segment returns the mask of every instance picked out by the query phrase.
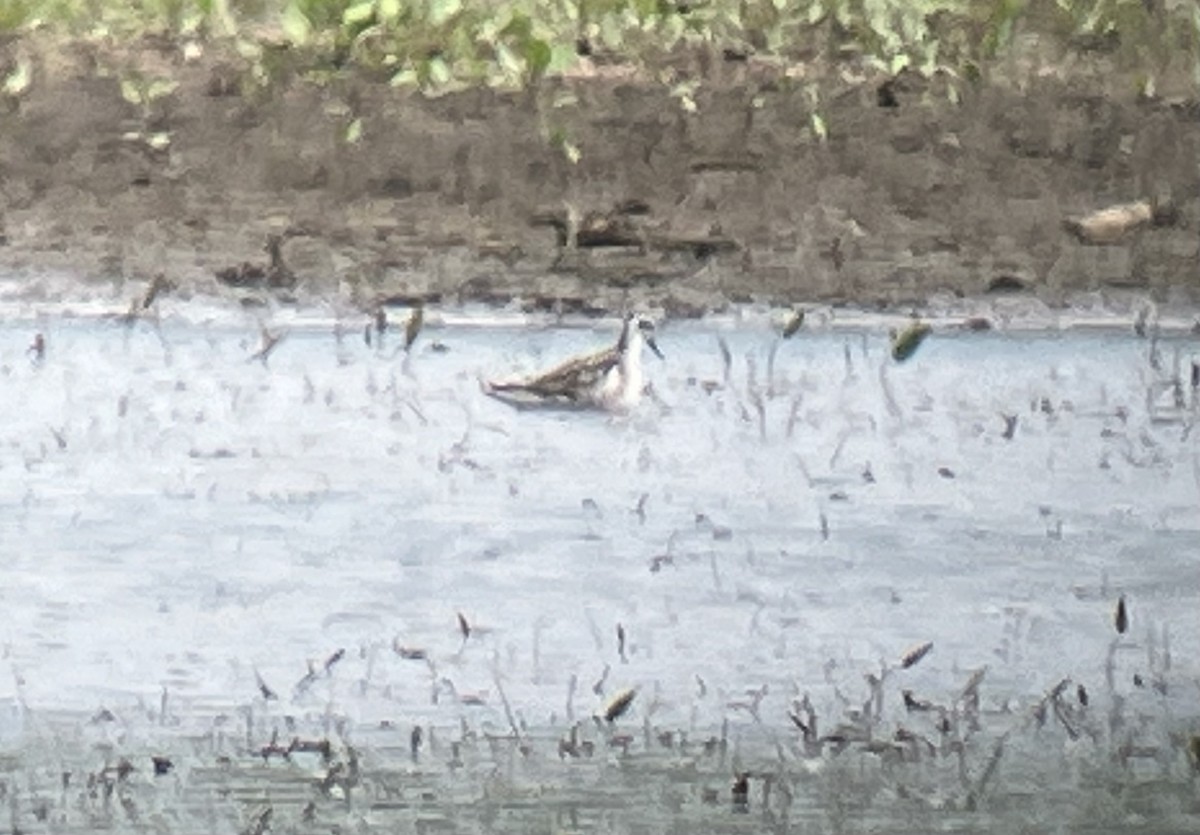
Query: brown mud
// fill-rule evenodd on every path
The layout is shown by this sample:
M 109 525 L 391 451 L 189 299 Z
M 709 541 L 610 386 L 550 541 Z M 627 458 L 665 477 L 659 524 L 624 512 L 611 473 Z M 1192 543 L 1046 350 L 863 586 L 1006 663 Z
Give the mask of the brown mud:
M 289 69 L 285 52 L 269 86 L 254 83 L 248 62 L 214 46 L 188 61 L 177 44 L 149 39 L 121 47 L 44 41 L 29 36 L 0 43 L 0 78 L 24 61 L 32 70 L 29 88 L 0 95 L 0 272 L 18 276 L 32 295 L 48 275 L 66 272 L 101 287 L 166 274 L 178 293 L 228 293 L 250 305 L 266 299 L 331 300 L 365 309 L 382 299 L 450 304 L 480 302 L 579 313 L 605 312 L 635 303 L 685 317 L 743 302 L 918 306 L 933 298 L 1019 293 L 1059 306 L 1079 292 L 1133 292 L 1168 302 L 1195 303 L 1200 284 L 1200 104 L 1187 98 L 1139 98 L 1103 71 L 1023 73 L 1021 80 L 960 83 L 956 103 L 943 82 L 903 77 L 881 88 L 881 80 L 847 70 L 784 72 L 747 61 L 700 60 L 692 70 L 704 79 L 687 100 L 669 87 L 617 71 L 546 83 L 533 92 L 464 91 L 430 99 L 360 74 L 318 82 Z M 1063 225 L 1066 219 L 1135 200 L 1170 200 L 1170 224 L 1148 224 L 1099 245 L 1082 242 Z M 119 79 L 172 79 L 179 86 L 144 103 L 127 101 Z M 282 263 L 272 269 L 267 249 L 274 235 Z M 825 140 L 814 129 L 814 112 L 826 126 Z

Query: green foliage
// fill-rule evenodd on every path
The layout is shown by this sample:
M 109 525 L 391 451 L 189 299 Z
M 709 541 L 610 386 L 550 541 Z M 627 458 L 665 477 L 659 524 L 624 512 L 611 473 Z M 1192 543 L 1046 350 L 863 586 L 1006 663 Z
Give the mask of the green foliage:
M 36 23 L 79 33 L 120 36 L 158 30 L 182 35 L 256 37 L 273 31 L 316 68 L 338 68 L 350 64 L 387 72 L 397 86 L 417 85 L 433 93 L 472 83 L 515 89 L 570 70 L 585 52 L 651 67 L 676 51 L 701 46 L 735 49 L 786 62 L 811 57 L 814 49 L 835 60 L 860 60 L 890 74 L 904 70 L 971 79 L 1007 51 L 1018 34 L 1034 33 L 1087 50 L 1101 43 L 1126 67 L 1141 70 L 1150 86 L 1163 72 L 1189 71 L 1200 81 L 1200 5 L 1194 0 L 0 0 L 0 32 Z

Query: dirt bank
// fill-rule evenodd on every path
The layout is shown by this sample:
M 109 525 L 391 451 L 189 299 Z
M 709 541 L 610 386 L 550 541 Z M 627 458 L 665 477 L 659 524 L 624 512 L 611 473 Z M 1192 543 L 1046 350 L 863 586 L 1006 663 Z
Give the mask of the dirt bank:
M 479 301 L 586 312 L 642 302 L 685 316 L 744 300 L 910 306 L 937 294 L 1027 293 L 1060 305 L 1075 291 L 1128 287 L 1165 300 L 1192 301 L 1200 288 L 1200 106 L 1195 101 L 1120 97 L 1125 85 L 1097 73 L 1067 81 L 1057 72 L 1016 84 L 964 85 L 955 104 L 942 84 L 903 79 L 881 91 L 879 79 L 793 68 L 788 74 L 743 61 L 700 62 L 704 83 L 689 94 L 616 73 L 556 82 L 531 94 L 473 90 L 430 99 L 363 76 L 314 81 L 282 69 L 267 88 L 253 82 L 246 61 L 214 47 L 187 59 L 177 43 L 147 41 L 123 48 L 24 39 L 0 43 L 0 77 L 27 66 L 29 82 L 0 96 L 0 271 L 21 274 L 31 289 L 48 272 L 68 270 L 95 282 L 143 280 L 163 270 L 185 292 L 230 292 L 249 301 L 271 291 L 287 299 L 316 295 L 366 307 L 376 298 Z M 1166 196 L 1179 211 L 1170 226 L 1140 229 L 1106 245 L 1084 245 L 1063 230 L 1062 220 L 1112 204 Z M 276 233 L 286 270 L 271 273 L 264 245 Z

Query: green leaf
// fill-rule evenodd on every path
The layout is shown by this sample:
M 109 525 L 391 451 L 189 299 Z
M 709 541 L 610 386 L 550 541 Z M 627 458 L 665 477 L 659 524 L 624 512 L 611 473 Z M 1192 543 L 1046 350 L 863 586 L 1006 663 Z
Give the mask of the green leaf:
M 522 42 L 530 38 L 532 35 L 533 24 L 529 16 L 521 12 L 513 12 L 510 18 L 501 30 L 501 33 L 518 41 Z
M 146 144 L 152 149 L 161 151 L 169 147 L 171 140 L 170 132 L 156 132 L 145 137 Z
M 434 86 L 442 86 L 448 84 L 452 79 L 452 74 L 449 65 L 439 55 L 430 59 L 426 63 L 426 73 L 430 84 Z
M 811 117 L 811 123 L 813 131 L 820 142 L 825 142 L 828 136 L 827 129 L 825 122 L 819 114 L 814 112 Z
M 400 17 L 402 9 L 401 0 L 378 0 L 377 9 L 378 16 L 381 22 L 390 24 L 396 22 Z
M 428 19 L 431 24 L 435 26 L 441 26 L 457 14 L 462 8 L 462 0 L 430 0 Z
M 311 37 L 312 29 L 312 24 L 296 0 L 292 0 L 284 9 L 280 18 L 280 23 L 286 38 L 295 45 L 300 46 L 307 44 Z
M 495 46 L 496 63 L 507 80 L 517 79 L 523 74 L 525 66 L 519 57 L 505 44 L 500 43 Z
M 342 18 L 343 25 L 353 27 L 369 21 L 375 13 L 375 9 L 376 5 L 374 0 L 363 0 L 350 6 L 344 11 Z
M 171 94 L 178 88 L 179 82 L 168 79 L 156 79 L 149 83 L 144 92 L 145 101 L 150 102 Z
M 32 71 L 30 62 L 23 58 L 18 60 L 17 65 L 5 79 L 2 89 L 4 94 L 15 97 L 20 95 L 28 89 L 32 81 Z
M 575 66 L 578 60 L 578 55 L 573 45 L 562 43 L 554 43 L 551 48 L 551 58 L 547 70 L 547 74 L 562 74 Z
M 624 27 L 618 15 L 610 13 L 605 15 L 599 22 L 600 36 L 605 46 L 615 50 L 620 49 L 624 39 Z
M 356 118 L 350 122 L 345 131 L 345 141 L 349 144 L 356 144 L 362 137 L 363 126 L 361 118 Z
M 524 49 L 524 57 L 531 77 L 541 77 L 550 65 L 553 55 L 550 45 L 539 39 L 533 39 L 526 43 Z
M 135 81 L 128 79 L 122 79 L 120 83 L 120 87 L 122 98 L 129 103 L 137 105 L 143 103 L 144 99 L 141 87 Z
M 419 86 L 419 80 L 418 73 L 412 67 L 406 67 L 394 74 L 390 80 L 390 86 L 395 88 L 406 87 L 414 87 Z
M 686 27 L 686 22 L 683 17 L 677 14 L 673 14 L 666 17 L 660 29 L 660 35 L 664 41 L 663 46 L 669 49 L 679 42 L 684 36 Z

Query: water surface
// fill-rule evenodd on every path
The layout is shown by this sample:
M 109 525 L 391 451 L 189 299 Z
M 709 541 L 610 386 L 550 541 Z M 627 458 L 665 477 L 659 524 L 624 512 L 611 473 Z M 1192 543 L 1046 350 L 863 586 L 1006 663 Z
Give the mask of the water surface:
M 892 363 L 881 322 L 818 327 L 784 343 L 760 320 L 667 324 L 659 334 L 666 362 L 645 356 L 654 393 L 631 416 L 516 412 L 481 395 L 479 378 L 534 369 L 615 338 L 611 322 L 578 327 L 434 322 L 409 354 L 394 333 L 368 348 L 358 323 L 296 316 L 267 364 L 247 360 L 259 346 L 251 318 L 190 314 L 129 327 L 92 317 L 13 317 L 0 325 L 0 603 L 4 610 L 0 743 L 24 831 L 156 827 L 161 831 L 246 831 L 268 806 L 276 829 L 382 831 L 1053 831 L 1191 831 L 1200 825 L 1200 803 L 1185 741 L 1200 730 L 1196 568 L 1200 499 L 1188 338 L 1139 339 L 1126 329 L 967 333 L 943 325 L 908 363 Z M 353 786 L 327 785 L 330 762 L 257 757 L 272 736 L 333 739 L 340 767 L 353 749 L 362 775 Z M 790 715 L 807 693 L 823 736 L 843 724 L 871 738 L 806 747 Z M 113 794 L 135 808 L 87 795 L 85 776 L 124 755 L 139 768 Z M 901 693 L 948 708 L 979 669 L 977 713 L 907 711 Z M 638 688 L 632 708 L 609 729 L 590 718 L 620 687 Z M 753 773 L 748 810 L 731 805 L 730 781 L 738 770 Z M 1122 593 L 1129 603 L 1130 631 L 1117 642 L 1112 609 Z M 856 719 L 873 692 L 865 675 L 882 676 L 882 710 Z M 911 669 L 898 669 L 902 652 L 930 640 L 934 649 Z M 168 751 L 177 768 L 155 779 L 147 756 Z M 591 754 L 558 745 L 575 722 Z M 901 727 L 930 741 L 885 749 Z M 24 350 L 38 330 L 48 345 L 40 363 Z M 1057 716 L 1045 694 L 1067 677 Z M 422 649 L 427 660 L 404 659 L 395 648 Z M 258 675 L 280 698 L 263 700 Z

